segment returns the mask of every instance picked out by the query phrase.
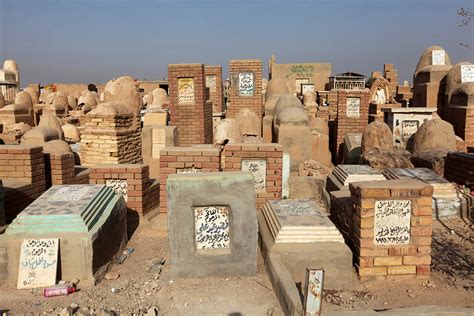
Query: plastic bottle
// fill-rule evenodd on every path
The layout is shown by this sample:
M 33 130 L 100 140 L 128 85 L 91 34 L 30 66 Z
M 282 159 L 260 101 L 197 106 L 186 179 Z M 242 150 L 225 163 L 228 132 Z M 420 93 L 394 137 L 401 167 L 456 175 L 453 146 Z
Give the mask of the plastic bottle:
M 44 290 L 44 297 L 51 297 L 63 295 L 68 295 L 68 294 L 76 292 L 76 288 L 70 285 L 65 285 L 61 286 L 58 286 L 46 288 Z

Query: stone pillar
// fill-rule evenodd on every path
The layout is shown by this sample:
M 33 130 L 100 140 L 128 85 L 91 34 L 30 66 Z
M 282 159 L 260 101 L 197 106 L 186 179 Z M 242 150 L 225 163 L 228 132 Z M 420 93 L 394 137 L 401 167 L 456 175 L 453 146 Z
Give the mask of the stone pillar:
M 176 146 L 176 141 L 178 137 L 177 132 L 177 128 L 173 126 L 148 125 L 143 127 L 142 132 L 142 156 L 144 164 L 149 165 L 150 173 L 150 177 L 153 179 L 159 179 L 160 161 L 160 150 L 166 147 L 172 147 Z
M 205 65 L 205 84 L 206 88 L 209 88 L 209 98 L 212 103 L 212 113 L 219 113 L 224 111 L 223 89 L 222 76 L 222 66 L 216 65 L 218 66 L 213 66 Z
M 362 133 L 368 124 L 369 97 L 370 93 L 368 89 L 359 91 L 351 90 L 342 90 L 337 92 L 337 117 L 335 121 L 335 131 L 331 150 L 334 158 L 338 163 L 342 160 L 343 152 L 342 144 L 347 133 Z
M 421 181 L 411 180 L 395 180 L 371 182 L 356 182 L 349 185 L 353 207 L 352 214 L 348 214 L 346 220 L 351 223 L 348 236 L 349 242 L 353 248 L 357 271 L 362 280 L 371 279 L 388 279 L 426 277 L 430 274 L 432 230 L 432 201 L 433 187 Z
M 178 127 L 178 146 L 185 146 L 195 144 L 208 144 L 212 143 L 213 134 L 212 119 L 212 106 L 210 102 L 206 102 L 205 73 L 203 64 L 170 64 L 168 68 L 169 91 L 170 105 L 170 125 Z
M 253 111 L 257 115 L 260 120 L 263 116 L 264 112 L 262 93 L 262 60 L 231 60 L 229 71 L 230 71 L 231 85 L 229 93 L 230 101 L 230 105 L 227 111 L 227 118 L 235 118 L 242 108 L 248 108 Z

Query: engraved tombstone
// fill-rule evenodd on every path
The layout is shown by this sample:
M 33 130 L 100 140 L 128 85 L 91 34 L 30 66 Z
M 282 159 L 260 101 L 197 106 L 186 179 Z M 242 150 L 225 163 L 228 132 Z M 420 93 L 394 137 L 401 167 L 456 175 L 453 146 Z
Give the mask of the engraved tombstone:
M 257 193 L 265 192 L 266 188 L 266 160 L 264 159 L 257 160 L 251 159 L 242 159 L 242 171 L 249 171 L 254 176 L 255 182 L 255 189 Z
M 360 115 L 360 98 L 354 98 L 348 97 L 347 99 L 346 116 L 349 117 L 354 117 L 358 118 Z
M 374 245 L 397 245 L 408 244 L 410 240 L 410 229 L 411 207 L 411 200 L 377 200 L 375 203 L 374 228 Z
M 128 184 L 127 180 L 123 179 L 107 179 L 106 181 L 106 185 L 110 187 L 117 194 L 123 197 L 126 202 L 128 201 L 128 194 L 127 196 L 128 190 Z
M 194 209 L 195 213 L 195 234 L 196 248 L 197 250 L 208 249 L 229 248 L 230 243 L 229 232 L 229 209 L 224 206 L 205 206 L 203 207 L 197 207 Z
M 251 72 L 240 72 L 238 76 L 238 87 L 239 95 L 242 96 L 253 96 L 254 94 L 254 74 Z
M 443 50 L 433 50 L 432 53 L 432 65 L 445 65 L 445 51 Z
M 470 83 L 474 82 L 474 65 L 461 65 L 461 83 Z
M 183 103 L 193 103 L 194 101 L 194 79 L 192 78 L 178 78 L 178 103 L 182 104 Z
M 419 121 L 417 120 L 405 120 L 403 121 L 402 122 L 402 138 L 403 142 L 406 142 L 418 129 L 419 125 Z

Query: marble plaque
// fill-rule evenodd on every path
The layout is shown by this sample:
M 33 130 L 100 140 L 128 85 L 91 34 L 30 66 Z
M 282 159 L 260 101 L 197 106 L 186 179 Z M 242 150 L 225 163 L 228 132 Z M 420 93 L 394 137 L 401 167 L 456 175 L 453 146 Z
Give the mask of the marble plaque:
M 193 167 L 189 168 L 185 168 L 177 169 L 177 174 L 186 173 L 201 173 L 202 171 L 203 170 Z
M 211 90 L 212 92 L 216 90 L 216 75 L 207 75 L 205 78 L 205 86 Z
M 306 269 L 306 281 L 304 303 L 304 315 L 320 315 L 321 311 L 322 295 L 323 291 L 324 275 L 324 270 L 320 269 Z
M 432 53 L 432 65 L 445 65 L 445 51 L 443 50 L 433 50 Z
M 128 195 L 127 197 L 128 189 L 128 184 L 127 180 L 123 179 L 107 179 L 106 181 L 106 185 L 110 187 L 117 194 L 123 197 L 126 202 L 128 201 Z
M 397 245 L 408 244 L 410 239 L 411 200 L 377 200 L 375 203 L 374 226 L 374 245 Z
M 19 266 L 17 288 L 20 289 L 43 287 L 51 286 L 56 284 L 57 263 L 59 240 L 57 239 L 28 239 L 23 241 L 21 248 Z
M 403 121 L 402 122 L 402 128 L 401 126 L 402 132 L 402 139 L 405 143 L 418 129 L 419 125 L 419 121 L 417 120 L 405 120 Z
M 238 81 L 239 96 L 253 96 L 254 94 L 254 74 L 251 72 L 240 72 L 238 76 L 239 80 Z
M 474 82 L 474 65 L 462 65 L 460 66 L 461 70 L 461 83 L 470 83 Z
M 229 209 L 224 206 L 203 206 L 194 208 L 195 224 L 195 233 L 196 249 L 199 250 L 208 249 L 229 248 L 230 244 L 229 227 Z
M 254 176 L 255 182 L 255 189 L 257 193 L 265 192 L 266 188 L 266 159 L 253 160 L 255 159 L 242 159 L 242 171 L 249 171 Z
M 194 79 L 192 78 L 178 78 L 178 103 L 194 103 Z
M 360 98 L 353 98 L 349 97 L 347 98 L 346 111 L 346 116 L 349 117 L 354 117 L 358 118 L 360 115 Z
M 53 196 L 50 197 L 48 201 L 53 202 L 79 201 L 89 190 L 90 189 L 89 187 L 79 186 L 70 186 L 59 189 Z

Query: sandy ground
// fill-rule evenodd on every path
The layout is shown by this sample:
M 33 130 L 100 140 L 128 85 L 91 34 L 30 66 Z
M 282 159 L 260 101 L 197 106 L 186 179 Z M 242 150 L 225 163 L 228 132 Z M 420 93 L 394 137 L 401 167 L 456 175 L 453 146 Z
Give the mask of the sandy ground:
M 168 255 L 166 215 L 153 215 L 140 219 L 140 224 L 133 223 L 129 226 L 133 232 L 128 246 L 136 249 L 123 264 L 114 266 L 111 271 L 121 275 L 116 280 L 105 280 L 93 288 L 81 288 L 79 284 L 80 291 L 66 296 L 50 298 L 43 298 L 41 290 L 18 290 L 10 285 L 0 282 L 0 310 L 9 311 L 13 315 L 25 313 L 68 314 L 67 308 L 77 314 L 88 315 L 94 312 L 99 315 L 114 315 L 110 311 L 114 311 L 119 314 L 134 314 L 145 313 L 154 307 L 160 310 L 160 315 L 283 315 L 265 270 L 263 259 L 259 257 L 259 274 L 254 277 L 238 277 L 171 280 L 170 267 L 166 262 L 161 272 L 155 263 Z M 461 220 L 443 221 L 434 224 L 432 274 L 429 280 L 377 281 L 366 283 L 355 281 L 351 289 L 325 289 L 323 307 L 324 311 L 363 310 L 383 310 L 424 305 L 436 305 L 466 307 L 474 307 L 473 226 Z M 119 289 L 114 294 L 111 288 Z

